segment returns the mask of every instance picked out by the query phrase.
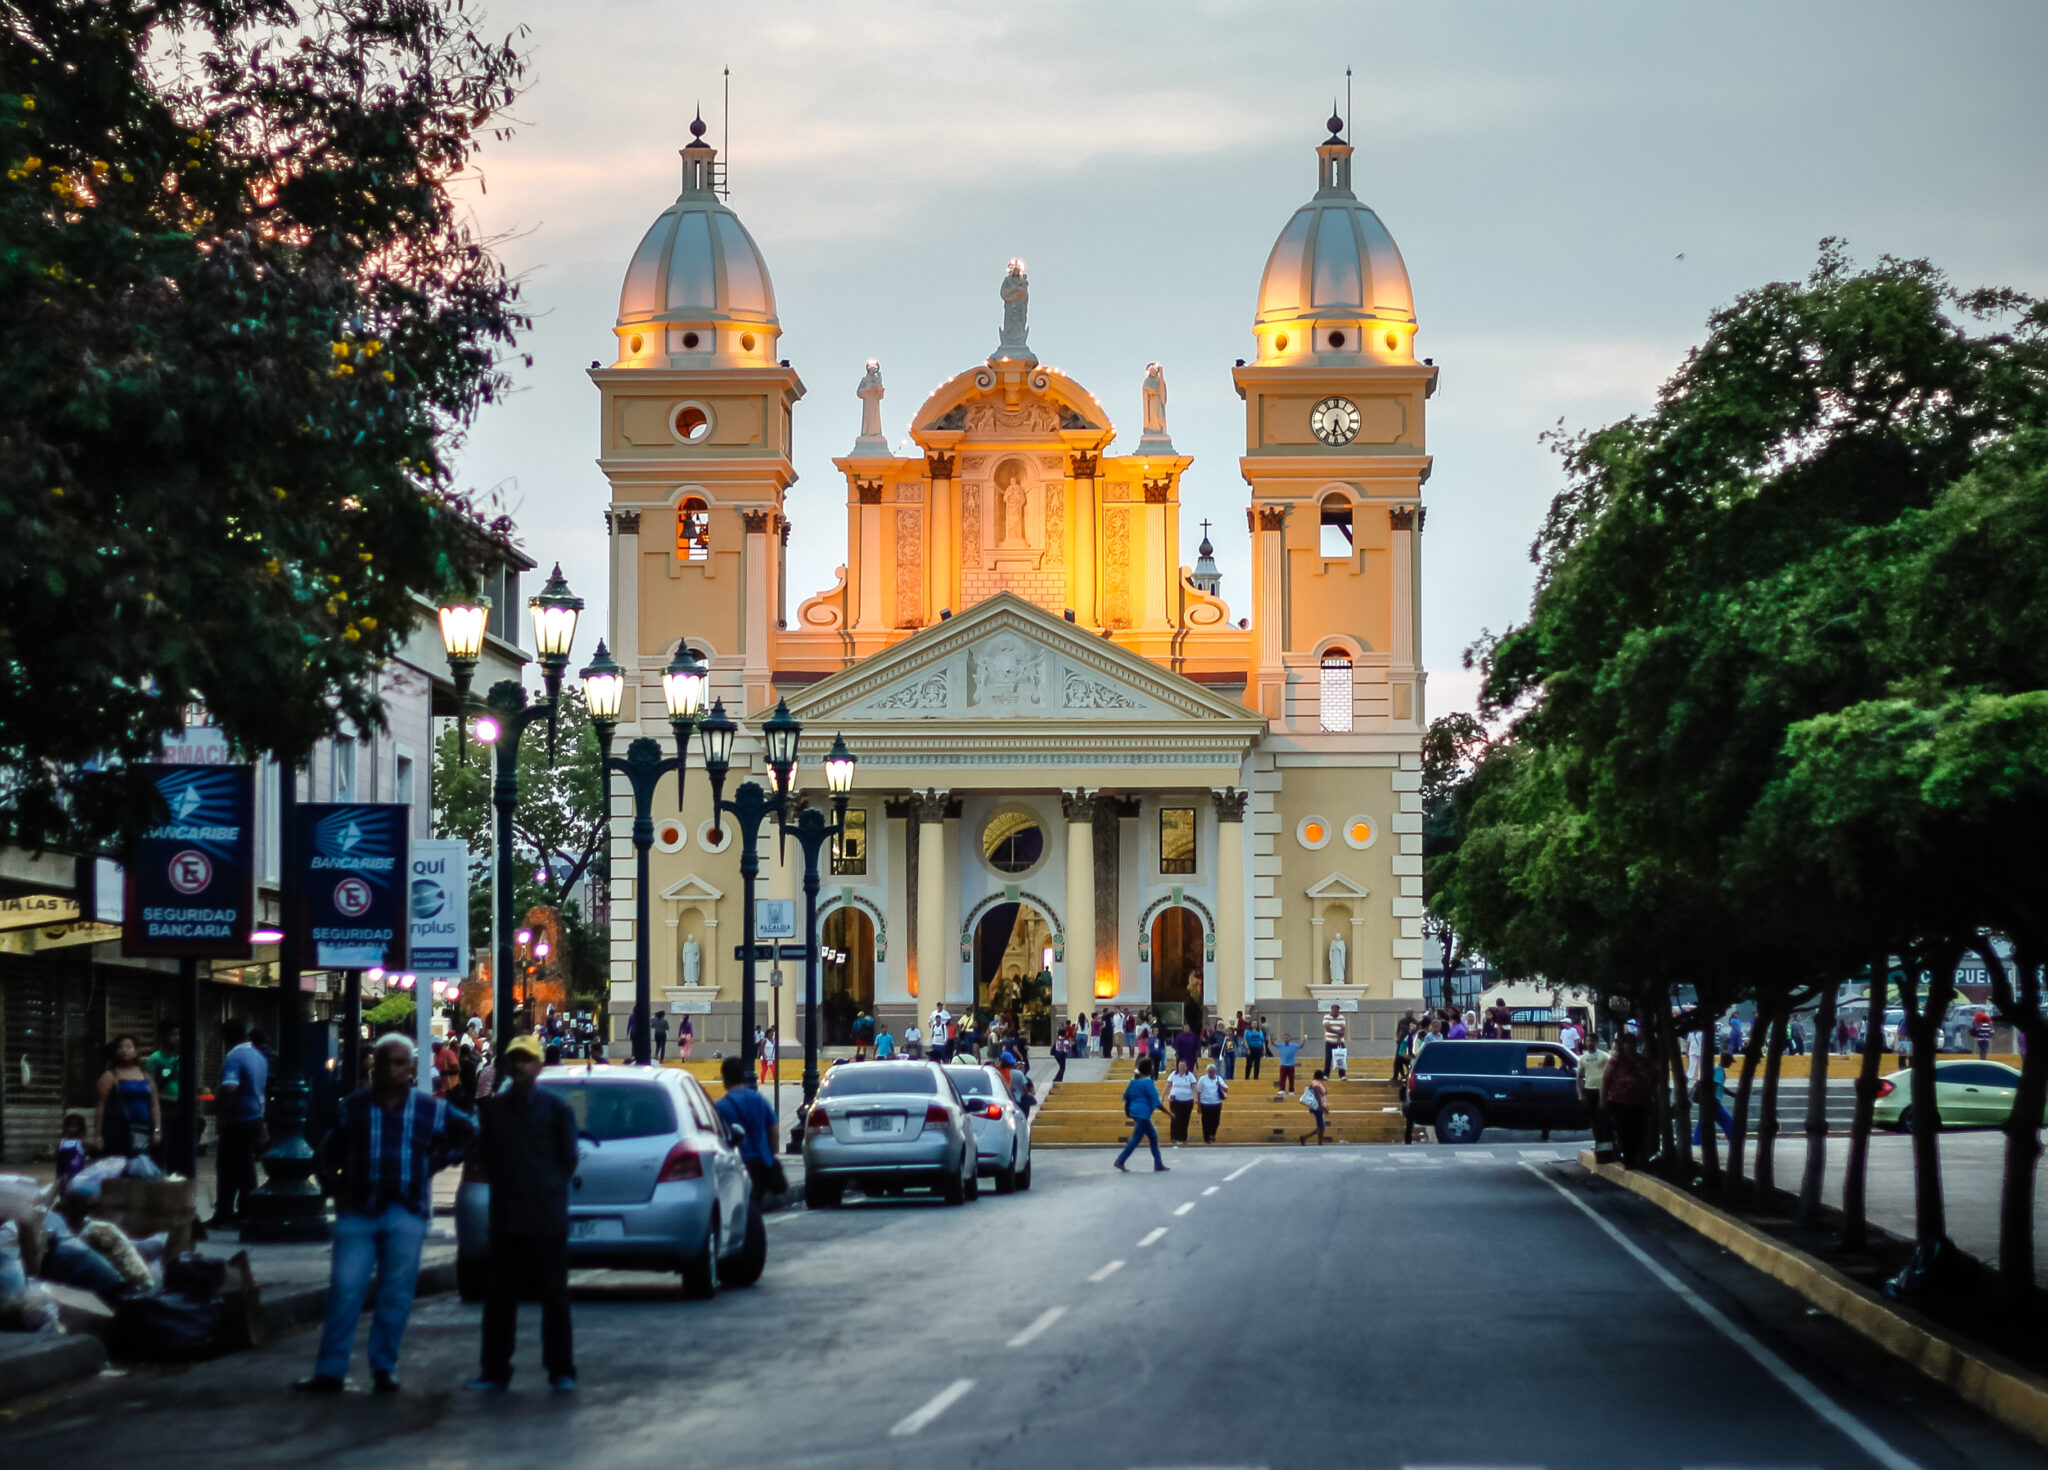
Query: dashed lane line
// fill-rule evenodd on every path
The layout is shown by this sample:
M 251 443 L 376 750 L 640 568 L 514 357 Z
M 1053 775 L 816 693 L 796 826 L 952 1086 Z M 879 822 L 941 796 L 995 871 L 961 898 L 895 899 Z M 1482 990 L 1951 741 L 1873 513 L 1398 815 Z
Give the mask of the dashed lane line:
M 916 1434 L 975 1388 L 975 1380 L 962 1378 L 953 1382 L 918 1409 L 897 1422 L 888 1432 L 893 1437 L 902 1437 Z
M 1219 1192 L 1221 1186 L 1213 1185 L 1204 1189 L 1201 1193 L 1205 1196 L 1211 1196 Z
M 1019 1348 L 1027 1345 L 1041 1336 L 1057 1322 L 1068 1310 L 1068 1306 L 1062 1305 L 1049 1308 L 1018 1334 L 1007 1341 L 1010 1348 Z
M 1263 1158 L 1255 1158 L 1249 1162 L 1241 1166 L 1232 1173 L 1225 1176 L 1223 1182 L 1232 1182 L 1244 1175 L 1264 1161 Z
M 1124 1259 L 1116 1259 L 1109 1262 L 1086 1279 L 1091 1283 L 1101 1283 L 1125 1265 Z
M 1174 1217 L 1181 1217 L 1187 1215 L 1195 1206 L 1195 1201 L 1188 1201 L 1176 1208 L 1173 1212 Z
M 1149 1247 L 1165 1236 L 1168 1232 L 1167 1227 L 1156 1227 L 1139 1241 L 1139 1248 L 1145 1248 Z

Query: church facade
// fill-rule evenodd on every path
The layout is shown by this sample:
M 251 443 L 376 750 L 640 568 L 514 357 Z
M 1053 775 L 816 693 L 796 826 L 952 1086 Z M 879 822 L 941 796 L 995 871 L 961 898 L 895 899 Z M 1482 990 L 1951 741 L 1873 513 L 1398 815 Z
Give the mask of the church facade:
M 1001 324 L 993 350 L 935 390 L 909 418 L 907 454 L 890 448 L 879 365 L 866 364 L 861 435 L 842 458 L 846 559 L 833 586 L 792 602 L 784 571 L 801 379 L 776 350 L 781 329 L 766 261 L 715 187 L 715 152 L 699 136 L 683 151 L 684 189 L 635 251 L 621 295 L 615 362 L 590 372 L 600 396 L 601 467 L 610 485 L 611 653 L 637 683 L 619 732 L 667 738 L 660 675 L 681 643 L 709 661 L 713 694 L 741 724 L 730 783 L 763 773 L 759 727 L 781 699 L 804 725 L 799 782 L 822 802 L 821 755 L 839 734 L 860 759 L 848 826 L 823 875 L 822 1033 L 841 1044 L 862 1010 L 903 1026 L 936 1006 L 1023 1005 L 1045 1023 L 1109 1007 L 1151 1008 L 1173 1017 L 1256 1010 L 1297 1036 L 1332 1003 L 1350 1012 L 1356 1049 L 1390 1051 L 1395 1017 L 1422 997 L 1420 756 L 1424 677 L 1417 661 L 1425 419 L 1437 369 L 1414 356 L 1415 312 L 1398 247 L 1350 186 L 1351 150 L 1336 121 L 1316 152 L 1318 189 L 1279 233 L 1258 288 L 1254 355 L 1233 371 L 1245 409 L 1246 528 L 1255 554 L 1248 606 L 1228 605 L 1204 536 L 1194 568 L 1184 565 L 1179 486 L 1192 461 L 1173 448 L 1164 370 L 1151 364 L 1140 388 L 1144 429 L 1126 452 L 1100 399 L 1032 352 L 1026 267 L 1013 260 L 1000 282 Z M 657 818 L 651 892 L 654 1003 L 691 1020 L 706 1050 L 737 1040 L 741 908 L 738 845 L 714 823 L 700 768 L 677 815 Z M 621 793 L 613 811 L 612 994 L 629 1004 L 635 943 L 630 808 Z M 801 965 L 772 990 L 764 964 L 757 1004 L 792 1049 L 800 1036 Z M 798 896 L 800 849 L 765 843 L 761 896 Z

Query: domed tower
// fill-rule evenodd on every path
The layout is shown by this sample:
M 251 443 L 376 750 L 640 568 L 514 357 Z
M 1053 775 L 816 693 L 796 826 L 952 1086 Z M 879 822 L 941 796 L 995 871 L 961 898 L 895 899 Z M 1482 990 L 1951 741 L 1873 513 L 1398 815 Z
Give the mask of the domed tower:
M 1253 701 L 1280 732 L 1348 745 L 1363 735 L 1390 737 L 1404 749 L 1418 741 L 1423 720 L 1422 677 L 1416 664 L 1421 487 L 1429 475 L 1424 412 L 1437 372 L 1412 354 L 1417 325 L 1405 262 L 1384 224 L 1351 189 L 1352 150 L 1335 115 L 1318 152 L 1318 189 L 1281 230 L 1264 269 L 1253 326 L 1257 356 L 1233 375 L 1248 412 L 1242 474 L 1251 487 L 1254 619 L 1259 635 Z
M 714 690 L 735 714 L 769 704 L 771 643 L 784 611 L 785 493 L 796 477 L 791 459 L 793 405 L 805 392 L 799 377 L 777 357 L 780 332 L 771 277 L 757 244 L 720 195 L 720 173 L 700 115 L 690 126 L 693 141 L 682 150 L 682 192 L 649 228 L 628 265 L 615 326 L 616 360 L 589 373 L 601 392 L 601 467 L 611 485 L 612 585 L 611 650 L 638 679 L 643 701 L 623 712 L 629 726 L 642 706 L 660 715 L 659 678 L 681 634 L 712 661 Z

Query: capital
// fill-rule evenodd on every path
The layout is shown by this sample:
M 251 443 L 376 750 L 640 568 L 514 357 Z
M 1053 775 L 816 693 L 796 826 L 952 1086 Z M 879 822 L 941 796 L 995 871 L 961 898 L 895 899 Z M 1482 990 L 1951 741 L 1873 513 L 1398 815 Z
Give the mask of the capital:
M 923 793 L 911 792 L 906 799 L 913 817 L 920 824 L 941 824 L 947 817 L 950 805 L 950 791 L 929 789 Z
M 1095 796 L 1084 788 L 1078 788 L 1071 792 L 1061 792 L 1060 799 L 1063 816 L 1068 823 L 1093 823 Z
M 1211 799 L 1220 822 L 1242 823 L 1250 793 L 1246 789 L 1224 788 L 1211 791 Z

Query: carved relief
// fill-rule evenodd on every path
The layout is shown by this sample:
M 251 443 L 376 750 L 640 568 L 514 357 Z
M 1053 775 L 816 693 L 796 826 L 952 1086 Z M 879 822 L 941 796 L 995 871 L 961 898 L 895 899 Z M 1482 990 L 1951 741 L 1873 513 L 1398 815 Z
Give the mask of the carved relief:
M 987 457 L 983 455 L 971 455 L 964 458 L 962 462 L 962 468 L 965 473 L 972 474 L 979 472 L 984 468 L 987 462 Z
M 879 505 L 882 501 L 883 484 L 876 480 L 855 481 L 855 485 L 859 503 L 863 505 Z
M 961 567 L 978 569 L 981 565 L 981 529 L 980 512 L 981 498 L 979 486 L 969 485 L 961 491 Z
M 767 534 L 774 524 L 775 512 L 768 509 L 742 509 L 741 513 L 746 534 Z
M 964 405 L 958 405 L 925 426 L 929 429 L 946 430 L 964 430 L 966 409 Z
M 951 804 L 950 791 L 928 790 L 922 794 L 914 791 L 907 794 L 905 801 L 914 824 L 942 824 L 948 816 Z
M 1076 478 L 1092 478 L 1096 475 L 1099 463 L 1098 453 L 1087 451 L 1078 451 L 1072 456 L 1071 471 Z
M 870 707 L 876 711 L 900 711 L 943 710 L 947 707 L 949 692 L 949 675 L 947 670 L 940 669 L 908 684 L 901 686 L 873 702 Z
M 1257 529 L 1261 531 L 1280 531 L 1284 529 L 1286 517 L 1286 506 L 1261 506 L 1256 508 Z
M 927 458 L 927 467 L 930 477 L 935 480 L 949 480 L 954 477 L 956 457 L 952 452 L 933 452 Z
M 1139 707 L 1138 702 L 1122 690 L 1114 686 L 1088 677 L 1070 666 L 1064 673 L 1063 707 L 1070 710 L 1127 709 Z
M 968 704 L 972 707 L 1015 709 L 1037 707 L 1043 704 L 1046 651 L 1011 635 L 1004 635 L 968 651 Z
M 924 488 L 921 482 L 904 481 L 896 483 L 894 499 L 900 503 L 921 503 L 924 497 Z
M 1246 790 L 1235 788 L 1212 790 L 1211 796 L 1219 821 L 1242 823 L 1250 793 Z
M 1052 568 L 1063 566 L 1064 559 L 1064 484 L 1054 483 L 1046 486 L 1044 508 L 1045 567 Z
M 920 626 L 923 619 L 922 573 L 922 512 L 917 507 L 903 507 L 896 511 L 897 546 L 896 551 L 897 620 L 899 626 Z
M 1149 505 L 1165 505 L 1168 501 L 1170 481 L 1163 479 L 1145 481 L 1143 485 L 1144 502 Z
M 1101 485 L 1101 497 L 1105 503 L 1120 502 L 1129 502 L 1132 498 L 1133 487 L 1129 482 L 1113 480 Z
M 1041 403 L 1026 404 L 1014 409 L 1005 409 L 992 402 L 983 402 L 968 407 L 965 418 L 965 428 L 972 433 L 1018 432 L 1051 434 L 1059 429 L 1059 415 L 1052 405 Z
M 1060 798 L 1063 818 L 1069 822 L 1091 823 L 1094 815 L 1095 795 L 1084 788 L 1077 788 L 1071 792 L 1061 791 Z
M 1058 455 L 1043 455 L 1040 460 L 1042 468 L 1048 473 L 1057 474 L 1061 472 L 1063 465 L 1062 457 Z
M 1389 513 L 1391 530 L 1398 532 L 1412 532 L 1416 529 L 1417 507 L 1408 505 L 1390 507 Z
M 1026 510 L 1028 491 L 1024 483 L 1027 471 L 1024 461 L 1012 457 L 999 464 L 994 477 L 994 497 L 991 508 L 996 517 L 997 543 L 1002 546 L 1022 546 L 1028 543 L 1026 527 Z
M 1130 585 L 1131 558 L 1129 510 L 1115 507 L 1105 514 L 1104 624 L 1112 628 L 1130 627 Z

